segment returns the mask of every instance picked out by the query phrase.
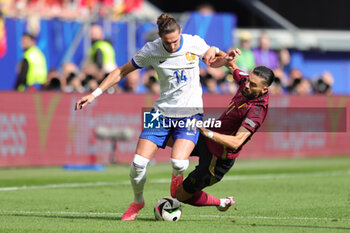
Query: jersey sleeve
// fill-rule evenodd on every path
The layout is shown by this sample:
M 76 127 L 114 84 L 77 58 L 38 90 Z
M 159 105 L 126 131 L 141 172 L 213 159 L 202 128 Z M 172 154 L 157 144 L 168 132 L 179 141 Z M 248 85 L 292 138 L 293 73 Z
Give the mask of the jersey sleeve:
M 133 65 L 137 68 L 141 68 L 146 67 L 150 65 L 150 56 L 152 53 L 151 47 L 149 43 L 147 43 L 133 56 L 132 61 Z
M 236 69 L 235 71 L 234 69 L 233 76 L 236 82 L 240 85 L 247 80 L 247 79 L 249 75 L 250 74 L 248 74 L 243 71 L 239 69 Z
M 243 121 L 241 125 L 242 126 L 251 132 L 252 134 L 255 133 L 262 124 L 264 120 L 267 113 L 267 109 L 265 106 L 259 105 L 254 105 L 248 112 L 246 117 Z
M 202 59 L 205 54 L 210 47 L 205 41 L 205 40 L 200 37 L 196 35 L 194 36 L 193 37 L 193 41 L 192 41 L 194 49 L 193 53 L 199 56 L 200 59 Z

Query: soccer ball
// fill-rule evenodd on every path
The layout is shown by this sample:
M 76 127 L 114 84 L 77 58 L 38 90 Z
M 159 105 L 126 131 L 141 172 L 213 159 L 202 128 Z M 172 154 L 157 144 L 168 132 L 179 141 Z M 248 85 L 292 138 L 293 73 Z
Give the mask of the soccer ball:
M 181 218 L 182 212 L 182 207 L 179 201 L 178 200 L 171 197 L 164 197 L 159 200 L 155 205 L 154 210 L 155 217 L 157 220 L 168 221 L 177 221 Z

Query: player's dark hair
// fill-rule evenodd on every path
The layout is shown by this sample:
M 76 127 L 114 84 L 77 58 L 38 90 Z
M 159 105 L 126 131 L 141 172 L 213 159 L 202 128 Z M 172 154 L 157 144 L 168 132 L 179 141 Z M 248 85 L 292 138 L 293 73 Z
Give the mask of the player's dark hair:
M 159 36 L 170 33 L 177 31 L 175 30 L 180 30 L 180 26 L 176 20 L 176 19 L 165 13 L 163 13 L 158 17 L 157 21 Z
M 275 76 L 272 70 L 265 66 L 258 66 L 253 69 L 252 73 L 256 75 L 264 80 L 264 84 L 268 86 L 270 86 L 273 82 L 275 78 Z

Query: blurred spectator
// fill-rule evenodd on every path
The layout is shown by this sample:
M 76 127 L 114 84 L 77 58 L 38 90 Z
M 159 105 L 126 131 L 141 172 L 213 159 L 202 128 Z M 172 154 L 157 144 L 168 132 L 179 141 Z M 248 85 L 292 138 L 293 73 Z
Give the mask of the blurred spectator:
M 62 77 L 61 81 L 62 85 L 62 90 L 65 92 L 77 92 L 81 93 L 85 92 L 85 89 L 83 85 L 83 81 L 86 79 L 86 75 L 83 69 L 83 72 L 80 72 L 77 66 L 73 63 L 65 63 L 62 67 Z
M 99 84 L 94 76 L 88 74 L 84 77 L 86 78 L 82 81 L 82 84 L 84 88 L 85 91 L 90 91 L 90 92 L 94 90 L 99 87 L 98 86 Z
M 206 2 L 203 3 L 197 6 L 196 10 L 202 15 L 204 16 L 209 15 L 211 15 L 215 13 L 215 8 L 210 3 Z
M 294 68 L 292 68 L 290 73 L 288 82 L 287 87 L 289 89 L 291 89 L 293 85 L 295 79 L 299 79 L 303 78 L 303 74 L 302 74 L 301 70 Z
M 156 94 L 160 94 L 160 86 L 158 81 L 154 76 L 150 76 L 152 77 L 149 77 L 148 82 L 145 84 L 147 89 L 149 93 Z
M 292 69 L 291 72 L 288 89 L 289 93 L 296 95 L 307 95 L 312 94 L 312 87 L 310 82 L 308 79 L 304 78 L 302 72 L 298 69 Z
M 21 45 L 24 50 L 23 58 L 21 62 L 16 85 L 16 89 L 19 91 L 23 91 L 27 89 L 34 90 L 41 90 L 42 85 L 46 83 L 47 74 L 46 59 L 44 55 L 36 45 L 35 37 L 29 34 L 24 34 L 22 37 L 22 41 Z
M 290 54 L 288 49 L 284 48 L 280 50 L 278 54 L 279 60 L 279 68 L 288 76 L 291 70 L 291 59 Z
M 284 91 L 282 92 L 288 91 L 286 90 L 289 84 L 289 78 L 286 74 L 281 68 L 278 68 L 273 70 L 275 77 L 278 81 L 277 80 L 278 85 L 280 85 Z
M 219 81 L 219 82 L 224 80 L 226 76 L 226 68 L 223 67 L 217 68 L 208 67 L 207 70 L 208 74 L 213 78 L 218 81 Z
M 296 79 L 292 94 L 294 94 L 302 96 L 308 95 L 312 94 L 312 89 L 310 81 L 305 78 L 300 78 L 302 79 Z
M 63 64 L 61 69 L 62 71 L 62 75 L 60 79 L 61 83 L 61 89 L 64 91 L 66 91 L 67 79 L 72 73 L 75 75 L 77 75 L 79 72 L 78 67 L 73 63 L 66 63 L 64 64 Z
M 225 82 L 226 73 L 224 69 L 222 68 L 213 68 L 209 67 L 206 69 L 201 69 L 201 75 L 200 73 L 202 85 L 203 83 L 204 85 L 203 91 L 204 93 L 221 94 L 222 92 L 220 85 L 224 82 Z
M 268 67 L 273 70 L 279 67 L 278 57 L 275 51 L 274 51 L 270 49 L 270 40 L 267 34 L 266 33 L 262 33 L 259 39 L 259 47 L 253 50 L 255 61 L 256 66 L 260 66 L 263 65 Z
M 334 83 L 334 79 L 332 74 L 331 73 L 326 71 L 327 72 L 323 72 L 321 76 L 312 80 L 312 84 L 313 90 L 315 94 L 322 94 L 331 95 L 332 93 L 332 87 Z
M 108 6 L 112 7 L 114 4 L 114 9 L 113 9 L 116 19 L 120 18 L 123 14 L 126 14 L 136 11 L 136 12 L 142 14 L 142 12 L 138 12 L 137 11 L 143 10 L 142 9 L 142 5 L 144 0 L 119 0 L 115 1 L 111 0 L 103 0 L 103 1 L 107 7 Z
M 105 38 L 103 30 L 101 26 L 97 24 L 93 24 L 91 27 L 90 31 L 92 43 L 92 45 L 90 53 L 90 60 L 97 65 L 98 69 L 104 71 L 104 73 L 109 73 L 117 67 L 116 61 L 115 58 L 115 53 L 114 49 L 112 45 L 109 41 L 105 40 Z
M 12 13 L 14 8 L 14 0 L 1 0 L 0 3 L 0 10 L 1 14 L 8 15 Z
M 255 61 L 253 52 L 251 49 L 251 33 L 247 31 L 241 31 L 239 35 L 240 43 L 239 49 L 241 50 L 241 54 L 238 59 L 237 61 L 237 65 L 244 71 L 247 72 L 251 70 L 255 67 Z
M 43 86 L 42 90 L 53 91 L 62 91 L 61 86 L 61 81 L 59 72 L 55 69 L 51 69 L 48 73 L 47 80 L 45 84 Z
M 230 94 L 234 94 L 232 95 L 236 94 L 237 91 L 239 86 L 237 84 L 234 79 L 232 74 L 228 74 L 226 78 L 228 82 L 228 88 L 229 86 L 228 93 Z
M 127 75 L 125 78 L 126 79 L 124 85 L 123 90 L 124 92 L 133 93 L 144 93 L 146 92 L 146 88 L 145 87 L 140 81 L 140 72 L 139 70 L 135 70 Z
M 281 81 L 279 77 L 275 77 L 274 81 L 269 88 L 269 93 L 272 95 L 280 95 L 284 94 L 284 87 L 282 85 Z
M 44 18 L 49 18 L 58 17 L 60 14 L 62 9 L 62 5 L 63 1 L 61 0 L 17 0 L 16 3 L 15 16 L 27 17 Z
M 219 94 L 220 92 L 219 88 L 217 84 L 217 82 L 214 78 L 210 77 L 209 76 L 206 80 L 206 91 L 204 92 L 211 94 Z
M 41 17 L 38 15 L 32 14 L 34 15 L 29 15 L 27 19 L 27 30 L 30 34 L 34 36 L 38 36 L 40 32 L 41 29 L 40 24 Z
M 63 91 L 68 92 L 77 92 L 81 93 L 85 92 L 85 90 L 82 84 L 82 80 L 80 78 L 77 74 L 72 72 L 72 73 L 68 74 L 70 75 L 66 78 L 66 83 L 65 90 Z
M 91 15 L 89 8 L 82 5 L 83 0 L 79 2 L 75 0 L 63 0 L 62 9 L 59 15 L 58 16 L 65 19 L 69 19 L 73 20 L 82 19 L 80 20 L 88 19 L 92 16 Z
M 234 82 L 233 76 L 230 72 L 226 72 L 226 75 L 224 79 L 220 80 L 217 82 L 218 84 L 222 94 L 236 94 L 238 87 L 238 86 L 235 81 Z
M 152 68 L 147 68 L 142 77 L 143 81 L 148 93 L 156 94 L 160 94 L 160 86 L 158 78 L 158 76 L 155 70 L 151 67 Z
M 98 86 L 103 80 L 105 76 L 104 77 L 104 73 L 99 71 L 99 70 L 95 64 L 86 64 L 82 69 L 82 71 L 80 75 L 79 76 L 82 82 L 82 84 L 84 87 L 85 91 L 91 91 L 95 90 Z
M 5 24 L 3 14 L 1 8 L 0 9 L 0 60 L 7 52 L 7 40 Z

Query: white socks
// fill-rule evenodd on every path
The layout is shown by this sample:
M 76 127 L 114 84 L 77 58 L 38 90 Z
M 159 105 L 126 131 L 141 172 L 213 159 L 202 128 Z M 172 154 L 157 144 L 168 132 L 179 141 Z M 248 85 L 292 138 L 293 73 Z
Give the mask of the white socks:
M 185 172 L 187 169 L 189 165 L 189 160 L 182 160 L 172 159 L 171 157 L 170 161 L 173 169 L 173 172 L 174 176 L 178 176 Z
M 134 193 L 134 202 L 137 203 L 143 203 L 144 199 L 143 198 L 143 193 L 144 185 L 146 181 L 146 169 L 149 162 L 149 159 L 143 157 L 137 154 L 135 154 L 130 170 L 130 179 L 131 183 Z M 173 172 L 174 176 L 178 176 L 185 172 L 187 169 L 189 165 L 189 160 L 184 160 L 170 159 L 173 168 Z
M 131 184 L 133 188 L 134 194 L 134 202 L 137 203 L 143 203 L 143 192 L 144 186 L 146 179 L 146 168 L 149 161 L 149 159 L 143 157 L 137 154 L 135 154 L 130 170 L 130 178 Z

